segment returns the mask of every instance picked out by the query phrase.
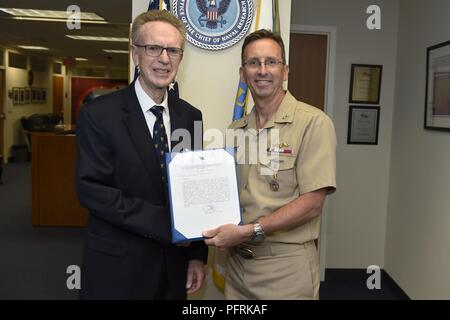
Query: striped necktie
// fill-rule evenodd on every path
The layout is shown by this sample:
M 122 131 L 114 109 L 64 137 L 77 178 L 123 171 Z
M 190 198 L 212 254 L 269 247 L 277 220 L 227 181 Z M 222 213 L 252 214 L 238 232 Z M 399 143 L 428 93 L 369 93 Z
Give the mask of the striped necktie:
M 162 176 L 162 181 L 167 188 L 167 175 L 165 158 L 165 154 L 169 151 L 166 131 L 163 120 L 163 114 L 164 107 L 155 105 L 149 110 L 155 115 L 156 119 L 153 129 L 153 139 L 154 145 L 160 164 L 160 168 Z

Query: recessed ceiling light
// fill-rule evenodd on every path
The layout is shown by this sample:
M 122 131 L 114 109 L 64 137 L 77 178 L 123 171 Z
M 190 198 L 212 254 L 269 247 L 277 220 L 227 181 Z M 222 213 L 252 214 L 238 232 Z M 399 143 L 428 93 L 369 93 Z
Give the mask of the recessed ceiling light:
M 9 8 L 0 8 L 0 11 L 10 14 L 12 19 L 26 20 L 43 21 L 68 22 L 68 19 L 72 19 L 73 12 L 69 11 L 41 10 L 31 9 Z M 79 12 L 80 23 L 108 23 L 105 19 L 93 12 Z
M 109 37 L 89 36 L 85 36 L 69 35 L 65 35 L 68 37 L 75 40 L 81 40 L 100 41 L 108 41 L 125 42 L 129 42 L 129 40 L 128 38 L 116 37 Z
M 109 53 L 120 53 L 127 54 L 130 52 L 126 50 L 121 50 L 107 49 L 103 49 L 104 52 Z
M 39 46 L 34 46 L 22 45 L 18 45 L 18 47 L 29 50 L 48 50 L 50 49 L 45 47 Z
M 78 61 L 88 61 L 88 59 L 79 57 L 76 57 L 75 60 Z

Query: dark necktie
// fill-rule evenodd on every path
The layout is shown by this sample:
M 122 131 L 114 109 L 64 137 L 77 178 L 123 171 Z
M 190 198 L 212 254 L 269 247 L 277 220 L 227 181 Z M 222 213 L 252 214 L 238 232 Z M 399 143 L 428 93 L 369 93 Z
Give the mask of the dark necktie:
M 165 160 L 165 156 L 166 152 L 169 152 L 167 137 L 166 131 L 163 120 L 163 114 L 164 107 L 155 105 L 149 110 L 155 115 L 156 119 L 153 129 L 153 140 L 155 149 L 157 153 L 157 156 L 159 160 L 163 183 L 167 188 L 167 174 Z

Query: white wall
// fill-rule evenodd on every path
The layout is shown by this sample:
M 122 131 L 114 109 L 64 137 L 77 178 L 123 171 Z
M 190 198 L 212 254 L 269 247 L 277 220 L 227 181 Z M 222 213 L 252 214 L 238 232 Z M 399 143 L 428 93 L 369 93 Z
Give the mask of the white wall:
M 425 94 L 426 62 L 426 47 L 450 40 L 450 0 L 434 0 L 429 2 L 418 0 L 401 0 L 400 5 L 400 16 L 397 79 L 397 95 L 392 140 L 392 158 L 386 244 L 386 258 L 385 267 L 388 272 L 410 297 L 416 299 L 450 299 L 450 163 L 450 132 L 427 131 L 423 129 Z
M 383 1 L 363 0 L 299 0 L 292 2 L 291 24 L 322 26 L 332 26 L 337 28 L 334 111 L 333 118 L 338 139 L 337 160 L 337 192 L 329 198 L 326 237 L 326 255 L 325 264 L 327 268 L 365 268 L 372 264 L 384 266 L 384 250 L 389 184 L 391 137 L 394 101 L 398 12 L 398 0 Z M 349 106 L 348 101 L 351 63 L 376 64 L 383 65 L 383 71 L 380 104 L 380 125 L 378 146 L 347 145 L 348 112 Z M 368 16 L 366 12 L 367 7 L 373 4 L 379 5 L 382 12 L 382 29 L 373 31 L 367 29 L 366 22 Z

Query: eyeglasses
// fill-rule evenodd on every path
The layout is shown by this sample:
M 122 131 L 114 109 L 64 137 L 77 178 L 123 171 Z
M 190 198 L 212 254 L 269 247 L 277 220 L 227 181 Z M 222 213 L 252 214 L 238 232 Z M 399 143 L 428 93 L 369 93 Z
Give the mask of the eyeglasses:
M 145 51 L 148 56 L 155 57 L 159 57 L 165 49 L 169 57 L 174 58 L 180 58 L 183 53 L 183 49 L 174 47 L 164 47 L 157 45 L 150 45 L 152 44 L 142 45 L 134 44 L 134 46 L 141 48 L 145 48 Z
M 274 58 L 267 58 L 266 60 L 262 61 L 259 60 L 259 59 L 253 58 L 255 59 L 251 59 L 243 63 L 243 65 L 250 69 L 254 69 L 255 70 L 259 68 L 263 64 L 268 68 L 274 68 L 279 64 L 280 64 L 284 65 L 285 64 L 281 61 Z

